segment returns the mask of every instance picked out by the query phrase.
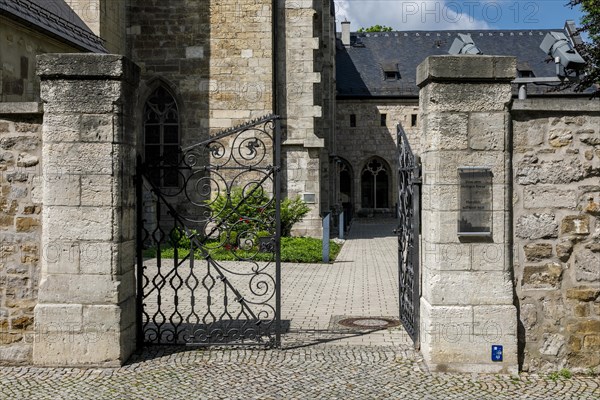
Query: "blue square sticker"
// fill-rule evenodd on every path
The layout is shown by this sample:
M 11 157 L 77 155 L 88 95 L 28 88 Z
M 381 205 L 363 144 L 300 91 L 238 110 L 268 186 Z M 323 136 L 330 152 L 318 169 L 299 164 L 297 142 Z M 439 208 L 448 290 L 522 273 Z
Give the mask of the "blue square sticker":
M 503 346 L 501 345 L 492 345 L 491 352 L 491 360 L 494 362 L 501 362 L 503 359 Z

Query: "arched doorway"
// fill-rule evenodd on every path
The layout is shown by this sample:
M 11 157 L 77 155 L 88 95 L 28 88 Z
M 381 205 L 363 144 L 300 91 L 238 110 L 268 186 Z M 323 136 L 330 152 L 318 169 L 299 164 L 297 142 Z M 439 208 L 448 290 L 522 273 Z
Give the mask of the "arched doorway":
M 385 209 L 389 208 L 390 200 L 390 179 L 389 168 L 386 162 L 378 157 L 374 157 L 367 162 L 363 168 L 361 174 L 361 204 L 362 208 L 373 209 Z

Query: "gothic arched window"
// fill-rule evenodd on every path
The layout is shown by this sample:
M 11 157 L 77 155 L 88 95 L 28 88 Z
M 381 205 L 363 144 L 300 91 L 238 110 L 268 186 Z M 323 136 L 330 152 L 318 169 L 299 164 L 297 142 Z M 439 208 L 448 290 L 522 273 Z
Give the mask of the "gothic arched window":
M 163 87 L 159 87 L 151 94 L 145 104 L 144 113 L 144 153 L 145 161 L 151 163 L 155 163 L 163 167 L 170 164 L 176 165 L 180 142 L 179 115 L 177 105 L 175 100 L 171 94 Z M 151 179 L 156 186 L 169 187 L 178 186 L 178 174 L 176 170 L 171 170 L 160 168 L 151 172 Z
M 369 161 L 362 170 L 361 179 L 362 207 L 365 208 L 389 208 L 389 175 L 388 170 L 383 161 L 376 158 Z

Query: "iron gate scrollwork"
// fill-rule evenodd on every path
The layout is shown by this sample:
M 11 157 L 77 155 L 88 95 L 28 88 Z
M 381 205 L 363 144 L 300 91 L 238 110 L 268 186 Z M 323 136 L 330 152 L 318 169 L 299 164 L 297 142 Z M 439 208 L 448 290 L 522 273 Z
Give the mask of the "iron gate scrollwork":
M 419 250 L 420 212 L 420 194 L 421 172 L 419 160 L 412 151 L 405 132 L 399 123 L 397 130 L 397 137 L 398 183 L 399 197 L 398 208 L 399 224 L 396 232 L 398 239 L 399 285 L 399 301 L 400 319 L 407 332 L 414 342 L 415 346 L 419 346 L 419 303 L 420 291 Z
M 156 159 L 143 161 L 138 157 L 137 181 L 138 219 L 137 223 L 138 339 L 140 343 L 210 345 L 249 345 L 280 346 L 280 123 L 278 117 L 271 115 L 223 132 L 204 141 Z

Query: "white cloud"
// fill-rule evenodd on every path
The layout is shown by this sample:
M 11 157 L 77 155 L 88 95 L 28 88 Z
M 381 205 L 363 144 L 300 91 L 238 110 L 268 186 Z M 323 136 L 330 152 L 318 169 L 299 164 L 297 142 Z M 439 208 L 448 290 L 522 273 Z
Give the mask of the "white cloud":
M 489 29 L 489 25 L 486 21 L 491 15 L 492 19 L 497 11 L 492 3 L 480 2 L 463 2 L 443 0 L 434 1 L 430 0 L 420 1 L 380 0 L 335 0 L 336 17 L 339 32 L 340 28 L 339 23 L 347 19 L 351 24 L 353 32 L 361 27 L 368 27 L 376 24 L 390 26 L 395 30 L 450 30 Z

